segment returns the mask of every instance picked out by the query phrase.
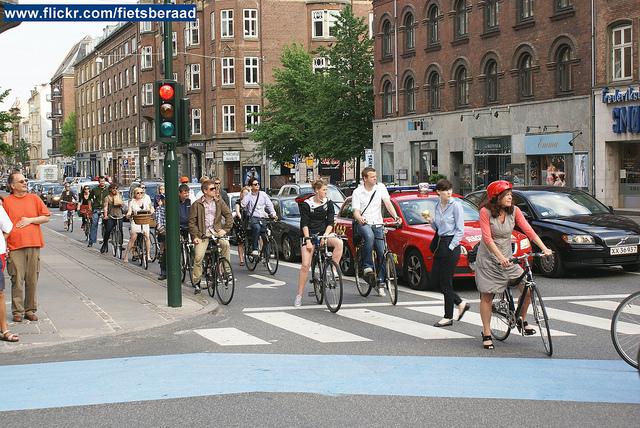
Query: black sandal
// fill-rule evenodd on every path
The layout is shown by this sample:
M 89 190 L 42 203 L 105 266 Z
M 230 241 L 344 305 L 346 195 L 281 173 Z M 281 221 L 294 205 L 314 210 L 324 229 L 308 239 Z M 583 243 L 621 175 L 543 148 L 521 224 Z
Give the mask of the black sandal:
M 536 330 L 533 328 L 526 328 L 528 327 L 528 323 L 527 321 L 523 321 L 522 318 L 518 318 L 516 325 L 517 328 L 520 333 L 525 336 L 529 336 L 534 335 L 536 334 Z
M 484 349 L 494 349 L 494 346 L 491 335 L 486 335 L 486 337 L 483 333 L 481 336 L 482 337 L 483 345 Z M 488 341 L 492 342 L 489 344 L 485 344 L 483 343 Z

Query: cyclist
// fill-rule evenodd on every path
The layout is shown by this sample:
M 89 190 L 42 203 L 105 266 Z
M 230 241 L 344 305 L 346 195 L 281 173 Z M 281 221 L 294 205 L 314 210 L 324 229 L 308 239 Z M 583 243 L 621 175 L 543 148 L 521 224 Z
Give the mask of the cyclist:
M 302 296 L 310 267 L 314 249 L 314 245 L 311 236 L 315 234 L 320 235 L 330 235 L 333 229 L 334 219 L 334 204 L 327 196 L 328 185 L 321 180 L 317 180 L 312 185 L 315 194 L 299 202 L 300 212 L 300 228 L 302 236 L 302 246 L 301 251 L 302 265 L 299 274 L 298 288 L 294 303 L 295 308 L 302 306 Z M 330 237 L 326 242 L 329 247 L 333 248 L 332 259 L 338 266 L 342 257 L 343 247 L 342 240 L 336 237 Z
M 237 243 L 238 247 L 239 263 L 240 266 L 244 266 L 244 243 L 245 239 L 246 227 L 245 223 L 247 214 L 241 207 L 242 200 L 251 190 L 249 186 L 246 186 L 241 189 L 239 197 L 235 202 L 234 213 L 234 226 L 236 233 Z
M 165 198 L 159 198 L 157 201 L 157 206 L 154 214 L 154 218 L 156 222 L 157 239 L 160 253 L 159 263 L 160 267 L 160 273 L 157 279 L 160 280 L 164 280 L 167 278 L 165 245 L 166 239 L 166 217 Z
M 188 232 L 188 224 L 189 212 L 191 204 L 191 200 L 189 196 L 190 192 L 189 186 L 185 184 L 181 184 L 178 188 L 179 202 L 179 211 L 180 227 L 181 235 L 185 237 Z
M 263 220 L 270 217 L 276 221 L 277 218 L 273 204 L 270 198 L 265 192 L 260 190 L 260 184 L 257 178 L 252 178 L 248 181 L 252 191 L 241 200 L 241 208 L 245 210 L 248 214 L 248 230 L 252 235 L 252 249 L 251 256 L 259 256 L 258 245 L 259 236 L 265 232 L 265 224 Z
M 135 245 L 138 233 L 143 233 L 145 239 L 145 243 L 147 251 L 148 259 L 150 262 L 150 249 L 149 226 L 148 224 L 138 225 L 132 218 L 130 224 L 130 237 L 128 245 L 123 257 L 124 264 L 128 262 L 128 254 Z M 145 194 L 142 188 L 138 187 L 134 189 L 134 198 L 130 201 L 126 217 L 131 218 L 132 214 L 136 214 L 140 211 L 145 211 L 154 214 L 153 206 L 150 200 L 144 198 Z
M 90 186 L 83 186 L 81 192 L 79 196 L 79 214 L 82 219 L 82 227 L 84 228 L 87 223 L 90 222 L 91 213 Z
M 509 282 L 520 277 L 524 270 L 517 264 L 513 264 L 510 260 L 512 253 L 511 241 L 512 233 L 516 225 L 523 232 L 540 248 L 545 255 L 551 255 L 552 253 L 533 230 L 518 207 L 513 205 L 512 196 L 512 183 L 500 179 L 489 184 L 486 195 L 481 204 L 480 215 L 480 225 L 482 233 L 482 238 L 479 245 L 475 269 L 475 277 L 477 288 L 481 296 L 480 311 L 483 327 L 482 335 L 483 347 L 487 349 L 494 349 L 490 327 L 493 295 L 504 291 Z M 527 320 L 523 318 L 518 320 L 517 329 L 525 335 L 532 335 L 536 333 L 535 329 L 528 327 Z M 523 304 L 523 312 L 525 315 L 530 301 L 530 296 L 526 295 Z
M 102 253 L 106 253 L 108 250 L 108 241 L 114 228 L 118 222 L 121 226 L 123 215 L 123 200 L 117 184 L 114 183 L 109 186 L 109 195 L 104 199 L 103 208 L 103 221 L 105 225 L 105 236 L 100 251 Z
M 73 215 L 73 211 L 67 210 L 67 203 L 73 203 L 77 201 L 77 197 L 73 191 L 71 191 L 69 183 L 65 183 L 63 192 L 61 194 L 61 204 L 64 203 L 64 212 L 65 210 L 64 219 L 65 225 L 67 224 L 71 215 Z
M 362 183 L 353 191 L 352 198 L 353 216 L 357 223 L 358 228 L 363 241 L 362 261 L 364 277 L 370 278 L 374 275 L 372 253 L 374 246 L 376 251 L 378 271 L 378 279 L 377 292 L 379 296 L 385 296 L 384 285 L 385 277 L 384 258 L 384 233 L 382 211 L 382 202 L 393 217 L 397 224 L 401 224 L 401 219 L 397 214 L 385 185 L 377 182 L 377 171 L 371 167 L 365 167 L 362 172 Z
M 97 240 L 97 232 L 99 219 L 103 210 L 103 205 L 105 197 L 109 195 L 109 191 L 106 184 L 106 180 L 104 176 L 99 176 L 99 185 L 93 188 L 90 193 L 90 197 L 92 209 L 92 219 L 88 247 L 92 247 Z M 103 243 L 107 238 L 104 237 L 104 227 L 103 230 Z

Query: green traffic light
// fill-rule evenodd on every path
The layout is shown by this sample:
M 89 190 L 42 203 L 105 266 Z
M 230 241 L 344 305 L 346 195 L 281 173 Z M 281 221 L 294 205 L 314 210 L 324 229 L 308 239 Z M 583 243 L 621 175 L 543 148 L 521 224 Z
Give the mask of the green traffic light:
M 163 137 L 170 137 L 174 136 L 175 130 L 174 124 L 170 122 L 162 122 L 161 126 L 160 127 L 160 131 Z

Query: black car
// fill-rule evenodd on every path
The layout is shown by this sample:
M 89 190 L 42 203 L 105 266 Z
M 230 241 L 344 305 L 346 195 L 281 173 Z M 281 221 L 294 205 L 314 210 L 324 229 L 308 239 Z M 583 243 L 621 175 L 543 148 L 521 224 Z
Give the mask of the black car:
M 513 188 L 513 203 L 521 209 L 525 217 L 542 240 L 554 253 L 553 257 L 539 259 L 538 266 L 542 274 L 553 277 L 562 276 L 566 270 L 590 267 L 622 266 L 627 272 L 640 270 L 639 248 L 640 244 L 640 225 L 627 217 L 614 214 L 612 209 L 606 206 L 590 195 L 580 190 L 560 187 L 542 186 Z M 478 206 L 484 197 L 486 191 L 479 191 L 468 194 L 465 199 Z
M 276 210 L 276 213 L 280 221 L 273 223 L 273 228 L 274 238 L 280 248 L 283 259 L 287 261 L 294 261 L 300 257 L 301 244 L 300 223 L 300 213 L 298 204 L 295 197 L 287 196 L 273 196 L 271 199 Z

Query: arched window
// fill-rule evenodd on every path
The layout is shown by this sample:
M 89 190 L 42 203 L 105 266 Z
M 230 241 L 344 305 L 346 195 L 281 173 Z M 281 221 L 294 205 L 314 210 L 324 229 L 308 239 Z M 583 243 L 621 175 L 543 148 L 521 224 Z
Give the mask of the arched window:
M 611 29 L 611 68 L 613 80 L 627 80 L 632 78 L 633 60 L 633 50 L 632 27 L 630 24 L 622 24 Z
M 386 81 L 383 86 L 383 112 L 384 116 L 390 116 L 393 111 L 393 95 L 391 83 L 392 82 Z
M 404 20 L 405 34 L 405 51 L 413 50 L 415 47 L 414 17 L 412 13 L 407 13 Z
M 486 88 L 486 103 L 492 103 L 498 101 L 498 75 L 497 64 L 495 60 L 490 60 L 485 64 Z
M 382 48 L 383 57 L 387 57 L 392 55 L 392 44 L 391 23 L 388 19 L 383 24 Z
M 408 76 L 405 80 L 404 86 L 405 94 L 405 109 L 406 113 L 410 113 L 415 112 L 416 107 L 415 92 L 415 81 L 412 76 Z
M 455 72 L 456 90 L 456 107 L 466 106 L 468 103 L 468 91 L 467 70 L 465 66 L 459 66 Z
M 468 20 L 467 7 L 466 0 L 458 0 L 455 6 L 455 23 L 454 27 L 455 31 L 455 39 L 466 37 L 468 33 Z
M 521 98 L 533 97 L 533 83 L 532 62 L 532 58 L 530 54 L 526 53 L 521 56 L 518 66 L 519 74 L 519 94 Z
M 570 60 L 571 60 L 571 48 L 565 45 L 560 47 L 558 51 L 557 64 L 557 74 L 558 90 L 561 92 L 568 92 L 572 90 L 572 80 Z
M 433 4 L 430 8 L 428 12 L 428 37 L 427 44 L 432 45 L 439 43 L 439 23 L 438 21 L 439 13 L 437 5 Z
M 428 82 L 429 84 L 429 107 L 430 111 L 436 111 L 440 109 L 440 79 L 439 75 L 437 71 L 433 71 L 429 76 Z

